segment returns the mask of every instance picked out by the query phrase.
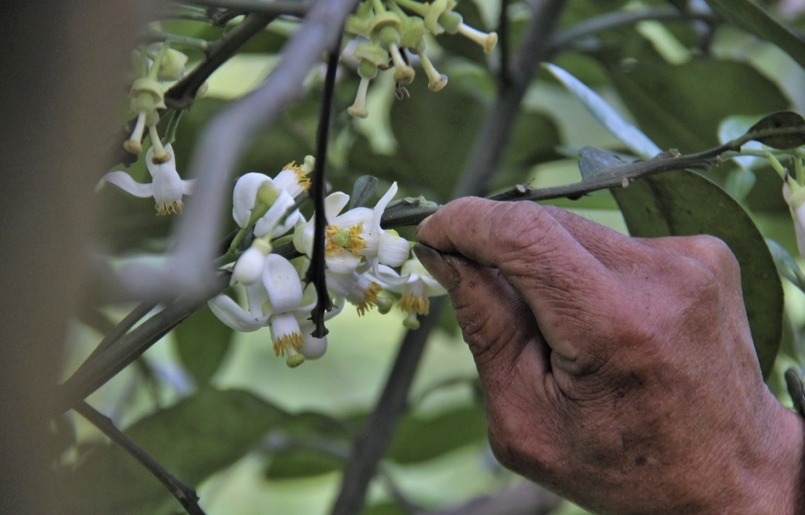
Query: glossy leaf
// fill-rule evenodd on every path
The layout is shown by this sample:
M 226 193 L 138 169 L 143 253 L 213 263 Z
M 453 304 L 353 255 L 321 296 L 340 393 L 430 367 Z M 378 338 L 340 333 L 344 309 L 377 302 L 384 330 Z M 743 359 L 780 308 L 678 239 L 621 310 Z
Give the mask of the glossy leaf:
M 801 67 L 805 68 L 805 41 L 796 33 L 775 18 L 765 9 L 753 0 L 706 0 L 712 9 L 726 20 L 777 46 L 784 51 L 798 63 Z
M 429 460 L 468 444 L 483 441 L 486 437 L 486 421 L 483 408 L 479 406 L 472 406 L 448 412 L 432 418 L 421 418 L 417 416 L 409 416 L 402 421 L 393 441 L 387 457 L 400 463 L 415 463 Z
M 126 430 L 127 435 L 179 479 L 192 488 L 217 471 L 229 466 L 250 451 L 270 429 L 281 422 L 287 416 L 284 412 L 249 393 L 235 390 L 221 391 L 205 388 L 199 390 L 196 394 L 140 420 Z M 167 515 L 180 509 L 178 503 L 157 480 L 129 455 L 116 445 L 94 444 L 74 473 L 65 472 L 63 487 L 75 493 L 64 496 L 81 505 L 66 507 L 65 513 L 79 513 L 83 515 Z
M 377 187 L 379 181 L 376 177 L 369 175 L 362 175 L 355 181 L 349 203 L 348 209 L 364 206 L 374 193 Z
M 221 322 L 206 305 L 205 305 L 178 326 L 174 331 L 175 339 L 175 346 L 182 363 L 197 383 L 207 383 L 218 369 L 225 358 L 232 344 L 233 330 Z
M 787 108 L 789 102 L 777 85 L 746 63 L 723 61 L 701 58 L 679 65 L 648 63 L 639 63 L 626 67 L 614 67 L 610 69 L 611 78 L 623 101 L 644 132 L 661 147 L 667 149 L 676 148 L 685 154 L 713 147 L 718 144 L 717 133 L 720 121 L 733 114 L 760 115 Z
M 794 129 L 801 129 L 805 132 L 805 119 L 797 113 L 789 111 L 781 111 L 767 116 L 763 118 L 751 127 L 746 134 L 751 134 L 766 130 L 787 128 Z M 805 145 L 805 133 L 800 134 L 784 135 L 754 138 L 754 141 L 758 141 L 770 147 L 777 149 L 793 149 Z
M 733 198 L 717 185 L 699 174 L 680 169 L 635 181 L 626 188 L 611 189 L 621 209 L 631 235 L 643 237 L 678 236 L 709 234 L 722 239 L 731 249 L 740 264 L 742 286 L 750 328 L 763 375 L 767 377 L 772 370 L 781 340 L 783 305 L 783 291 L 773 258 L 761 234 L 749 216 Z
M 638 155 L 645 158 L 652 157 L 662 151 L 655 143 L 632 124 L 625 120 L 623 116 L 596 93 L 567 72 L 557 66 L 548 63 L 544 65 L 587 109 L 597 120 L 625 145 Z

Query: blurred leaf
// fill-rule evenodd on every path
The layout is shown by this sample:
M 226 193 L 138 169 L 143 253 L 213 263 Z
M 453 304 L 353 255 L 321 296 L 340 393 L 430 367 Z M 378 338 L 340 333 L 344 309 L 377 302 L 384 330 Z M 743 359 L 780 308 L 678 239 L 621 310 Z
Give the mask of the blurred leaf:
M 743 168 L 739 168 L 729 173 L 724 185 L 724 189 L 739 202 L 744 200 L 751 191 L 757 181 L 755 173 L 749 169 Z
M 792 128 L 798 128 L 805 129 L 805 119 L 797 113 L 789 111 L 781 111 L 767 116 L 763 118 L 751 127 L 747 132 L 749 134 L 769 129 Z M 785 135 L 760 138 L 754 140 L 776 149 L 792 149 L 805 145 L 805 134 L 799 134 L 797 135 Z
M 682 170 L 661 174 L 636 181 L 626 188 L 616 188 L 611 190 L 622 210 L 625 221 L 632 235 L 642 237 L 678 236 L 702 234 L 710 234 L 723 240 L 731 249 L 740 264 L 743 294 L 750 328 L 764 378 L 771 372 L 780 345 L 783 309 L 783 291 L 773 258 L 761 234 L 749 216 L 734 199 L 709 179 L 693 172 Z
M 377 187 L 379 181 L 376 177 L 369 175 L 362 175 L 355 181 L 352 193 L 350 199 L 348 209 L 364 206 L 374 193 Z
M 547 62 L 544 66 L 579 100 L 598 121 L 623 143 L 641 157 L 649 158 L 663 151 L 635 126 L 628 122 L 612 107 L 596 93 L 564 70 Z
M 795 260 L 787 250 L 774 240 L 767 238 L 766 242 L 776 263 L 780 275 L 785 278 L 805 293 L 805 276 Z
M 637 63 L 627 67 L 614 67 L 610 69 L 611 78 L 624 103 L 647 135 L 661 147 L 678 149 L 683 153 L 691 153 L 718 145 L 717 133 L 719 122 L 728 116 L 737 114 L 746 115 L 762 114 L 787 108 L 789 102 L 777 85 L 746 63 L 723 61 L 701 58 L 679 65 Z
M 212 312 L 208 306 L 204 306 L 189 317 L 174 330 L 175 340 L 175 347 L 182 363 L 198 384 L 208 383 L 225 358 L 232 344 L 233 330 L 221 322 Z
M 801 67 L 805 68 L 805 41 L 785 25 L 777 20 L 765 9 L 752 0 L 706 0 L 712 9 L 726 20 L 775 45 L 784 51 L 798 63 Z
M 440 199 L 448 198 L 474 144 L 486 107 L 475 97 L 462 92 L 457 88 L 448 87 L 436 93 L 429 91 L 425 81 L 416 80 L 408 87 L 412 98 L 393 103 L 391 114 L 392 131 L 398 143 L 398 160 L 405 163 L 405 175 L 396 177 L 401 181 L 424 186 L 437 193 Z M 381 176 L 367 169 L 366 173 Z
M 127 435 L 179 479 L 192 488 L 217 471 L 230 465 L 250 451 L 270 429 L 287 417 L 283 411 L 247 392 L 234 390 L 218 391 L 203 387 L 196 394 L 140 420 L 126 430 Z M 64 496 L 79 504 L 63 508 L 63 513 L 90 515 L 159 515 L 173 513 L 179 506 L 163 486 L 133 458 L 116 445 L 95 445 L 72 474 L 64 471 L 64 487 L 74 492 Z
M 340 470 L 345 466 L 343 459 L 321 450 L 302 448 L 291 448 L 274 453 L 265 471 L 266 478 L 272 480 L 295 479 L 324 474 Z
M 468 444 L 486 440 L 486 423 L 484 409 L 479 406 L 471 406 L 444 413 L 433 418 L 421 418 L 417 416 L 408 416 L 402 421 L 393 441 L 387 457 L 399 463 L 415 463 L 429 460 Z

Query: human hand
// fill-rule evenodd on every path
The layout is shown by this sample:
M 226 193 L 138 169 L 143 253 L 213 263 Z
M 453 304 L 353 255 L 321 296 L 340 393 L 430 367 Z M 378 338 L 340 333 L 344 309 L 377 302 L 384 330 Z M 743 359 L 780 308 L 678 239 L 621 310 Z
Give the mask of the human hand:
M 763 383 L 746 316 L 737 261 L 722 241 L 706 236 L 648 239 L 631 238 L 560 209 L 527 202 L 503 203 L 468 197 L 449 203 L 419 225 L 417 257 L 449 292 L 465 339 L 473 353 L 484 389 L 491 447 L 503 465 L 600 514 L 645 514 L 714 513 L 795 514 L 802 481 L 803 425 L 796 415 L 779 404 Z

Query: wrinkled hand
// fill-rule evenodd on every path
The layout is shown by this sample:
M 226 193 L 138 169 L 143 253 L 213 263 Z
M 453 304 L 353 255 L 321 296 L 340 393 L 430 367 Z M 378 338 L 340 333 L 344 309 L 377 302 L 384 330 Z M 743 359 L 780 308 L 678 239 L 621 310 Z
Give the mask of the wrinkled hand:
M 630 238 L 560 209 L 526 202 L 501 203 L 469 197 L 449 203 L 419 226 L 419 259 L 449 291 L 459 323 L 475 359 L 485 392 L 490 442 L 498 459 L 507 467 L 598 513 L 627 514 L 733 513 L 752 514 L 794 514 L 797 509 L 803 448 L 803 425 L 795 414 L 781 406 L 764 385 L 752 342 L 742 297 L 739 266 L 731 252 L 719 239 L 705 236 L 650 239 Z

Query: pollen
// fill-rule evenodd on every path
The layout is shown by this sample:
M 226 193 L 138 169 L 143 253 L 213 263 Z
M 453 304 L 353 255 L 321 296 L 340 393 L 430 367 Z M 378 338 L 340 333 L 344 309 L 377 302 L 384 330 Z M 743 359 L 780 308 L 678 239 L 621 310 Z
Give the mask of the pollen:
M 176 213 L 181 213 L 183 208 L 183 201 L 172 201 L 174 202 L 155 203 L 155 209 L 158 216 L 164 216 Z
M 297 332 L 293 332 L 282 336 L 274 340 L 274 350 L 276 355 L 279 356 L 287 354 L 291 354 L 290 349 L 299 350 L 303 345 L 303 335 Z
M 337 226 L 332 225 L 328 225 L 325 229 L 325 255 L 331 255 L 335 254 L 340 251 L 342 247 L 336 240 L 339 230 Z
M 420 295 L 417 295 L 411 292 L 405 292 L 400 301 L 399 305 L 402 310 L 409 313 L 416 313 L 422 315 L 428 314 L 430 305 L 428 298 Z
M 349 228 L 348 244 L 344 247 L 353 254 L 360 257 L 360 251 L 367 247 L 366 241 L 360 236 L 363 231 L 363 222 L 361 222 Z
M 304 191 L 308 191 L 311 186 L 311 182 L 307 175 L 307 173 L 301 166 L 297 165 L 294 160 L 286 165 L 283 169 L 288 169 L 293 171 L 296 176 L 298 184 Z
M 383 289 L 381 287 L 377 282 L 372 282 L 368 288 L 364 291 L 363 301 L 359 303 L 356 307 L 359 316 L 362 316 L 377 304 L 379 292 Z

